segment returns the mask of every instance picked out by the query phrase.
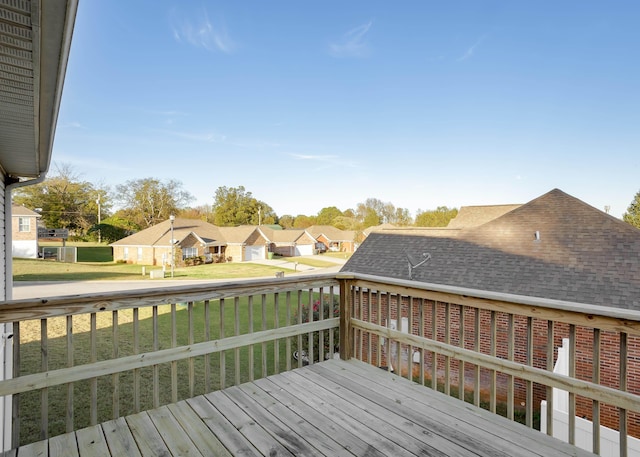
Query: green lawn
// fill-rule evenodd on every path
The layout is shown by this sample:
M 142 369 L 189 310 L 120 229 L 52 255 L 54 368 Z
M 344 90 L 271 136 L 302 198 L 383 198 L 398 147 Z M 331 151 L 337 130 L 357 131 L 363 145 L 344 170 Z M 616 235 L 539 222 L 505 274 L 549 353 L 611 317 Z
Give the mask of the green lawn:
M 51 260 L 31 259 L 13 259 L 13 276 L 15 281 L 43 281 L 96 280 L 138 280 L 149 279 L 149 271 L 158 267 L 145 266 L 147 275 L 142 277 L 142 266 L 138 265 L 106 262 L 63 263 Z M 174 279 L 225 279 L 274 276 L 276 271 L 283 270 L 277 267 L 247 263 L 221 263 L 178 268 L 174 269 Z
M 287 339 L 274 343 L 256 344 L 251 351 L 248 347 L 224 352 L 226 387 L 235 384 L 236 372 L 244 383 L 252 378 L 249 360 L 253 360 L 253 379 L 287 369 Z M 114 344 L 111 312 L 97 313 L 97 360 L 111 360 L 115 346 L 120 357 L 135 354 L 131 310 L 118 312 L 118 341 Z M 127 372 L 114 376 L 105 376 L 97 378 L 98 403 L 97 414 L 99 423 L 112 418 L 114 381 L 119 384 L 117 402 L 120 416 L 133 413 L 133 372 Z M 40 321 L 35 320 L 21 325 L 21 375 L 41 371 Z M 201 356 L 193 359 L 194 373 L 194 394 L 201 394 L 221 387 L 221 354 L 213 354 L 207 358 Z M 39 439 L 41 391 L 33 391 L 20 395 L 21 411 L 21 439 L 24 444 Z M 67 344 L 65 335 L 66 322 L 64 318 L 48 319 L 48 370 L 67 367 Z M 78 365 L 90 362 L 91 350 L 90 326 L 88 315 L 73 317 L 73 364 Z M 67 385 L 47 389 L 50 435 L 63 434 L 67 397 Z M 224 300 L 224 335 L 235 335 L 235 312 L 239 317 L 241 335 L 249 331 L 249 297 L 240 297 L 236 304 L 233 299 Z M 252 303 L 253 331 L 275 328 L 276 303 L 273 294 L 265 295 L 264 310 L 261 296 L 254 297 Z M 90 380 L 74 383 L 73 393 L 75 428 L 89 426 L 91 393 Z M 158 317 L 158 340 L 160 349 L 172 347 L 172 317 L 170 305 L 162 305 Z M 142 410 L 153 408 L 153 368 L 140 368 L 140 405 Z M 149 317 L 150 310 L 141 310 L 139 328 L 140 353 L 153 351 L 153 320 Z M 186 306 L 177 306 L 175 322 L 177 346 L 189 344 L 189 317 Z M 205 341 L 205 328 L 207 324 L 202 301 L 193 304 L 193 325 L 194 343 Z M 159 367 L 160 404 L 171 403 L 171 363 Z M 189 398 L 189 361 L 177 362 L 178 398 Z M 210 304 L 209 325 L 212 340 L 220 337 L 220 300 L 211 300 Z M 280 295 L 278 302 L 278 326 L 287 326 L 286 295 Z M 293 320 L 297 304 L 297 294 L 292 294 L 289 320 Z M 306 292 L 302 297 L 305 304 L 318 298 L 317 293 L 310 297 Z M 208 365 L 211 375 L 210 384 L 205 386 L 205 370 Z M 294 338 L 288 342 L 295 348 L 298 338 Z

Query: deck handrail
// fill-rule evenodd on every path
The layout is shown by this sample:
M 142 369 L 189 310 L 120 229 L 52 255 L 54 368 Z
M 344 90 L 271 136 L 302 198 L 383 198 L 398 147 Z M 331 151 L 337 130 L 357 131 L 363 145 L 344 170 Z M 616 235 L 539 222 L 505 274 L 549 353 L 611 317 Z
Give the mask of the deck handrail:
M 617 408 L 620 433 L 638 433 L 629 425 L 628 416 L 640 412 L 637 382 L 629 383 L 627 372 L 638 372 L 635 349 L 640 338 L 640 312 L 628 310 L 365 275 L 341 272 L 216 282 L 103 293 L 0 302 L 0 323 L 39 323 L 40 338 L 35 338 L 33 347 L 21 342 L 21 325 L 14 328 L 14 367 L 19 376 L 0 382 L 0 396 L 14 396 L 14 419 L 21 424 L 20 397 L 39 390 L 41 407 L 40 438 L 49 436 L 49 395 L 56 386 L 67 386 L 67 432 L 76 427 L 73 412 L 73 390 L 77 383 L 88 382 L 92 405 L 90 423 L 97 421 L 98 379 L 108 379 L 113 400 L 112 419 L 120 416 L 120 377 L 131 375 L 136 386 L 144 379 L 143 370 L 152 369 L 153 406 L 195 394 L 198 375 L 206 378 L 203 389 L 210 389 L 212 370 L 218 370 L 219 388 L 255 376 L 314 362 L 314 353 L 321 361 L 328 338 L 338 340 L 341 358 L 355 357 L 385 368 L 397 365 L 397 373 L 453 396 L 456 389 L 461 400 L 472 390 L 472 402 L 481 405 L 483 392 L 488 392 L 487 408 L 495 413 L 499 402 L 506 402 L 506 416 L 514 420 L 518 395 L 522 394 L 527 425 L 533 426 L 533 403 L 543 398 L 552 403 L 552 387 L 570 392 L 570 411 L 575 416 L 583 398 L 593 402 L 593 417 L 598 419 L 602 406 Z M 557 340 L 565 334 L 571 341 L 571 357 L 586 353 L 580 345 L 585 334 L 595 343 L 589 357 L 600 360 L 600 338 L 617 337 L 619 356 L 615 361 L 619 386 L 602 376 L 599 369 L 588 379 L 574 369 L 567 375 L 552 373 Z M 49 324 L 57 319 L 65 320 L 61 342 L 66 349 L 67 365 L 53 366 Z M 74 362 L 79 345 L 74 339 L 85 336 L 73 331 L 76 316 L 90 318 L 89 353 L 80 365 Z M 111 333 L 103 335 L 109 347 L 100 347 L 95 316 L 111 313 Z M 20 347 L 41 353 L 37 370 L 26 373 Z M 119 349 L 122 342 L 130 343 L 120 320 L 124 311 L 133 313 L 131 321 L 134 349 Z M 311 319 L 312 302 L 320 297 L 322 310 L 334 306 L 325 295 L 339 303 L 340 316 L 321 312 Z M 171 337 L 161 336 L 159 309 L 166 304 Z M 170 398 L 164 394 L 159 379 L 162 366 L 171 371 Z M 303 361 L 303 353 L 292 363 L 293 346 L 310 351 L 311 360 Z M 152 332 L 145 351 L 142 322 L 149 323 Z M 188 379 L 188 393 L 179 393 L 181 375 Z M 196 336 L 194 320 L 205 325 L 202 336 Z M 597 446 L 599 420 L 594 421 L 594 451 Z M 136 406 L 143 403 L 138 386 L 133 401 Z M 148 321 L 138 316 L 139 310 L 150 309 Z M 570 423 L 570 443 L 575 439 L 575 423 Z M 249 311 L 245 322 L 239 318 L 243 306 Z M 546 421 L 553 423 L 553 407 L 551 403 Z M 204 367 L 197 368 L 194 361 L 204 357 Z M 186 314 L 177 312 L 179 303 L 186 305 Z M 183 374 L 177 363 L 188 363 Z M 469 371 L 472 375 L 471 387 L 466 385 Z M 535 342 L 543 333 L 544 345 Z M 506 383 L 502 398 L 499 383 Z M 99 352 L 112 352 L 101 360 Z M 410 328 L 401 328 L 405 318 Z M 13 440 L 19 443 L 16 429 Z M 394 319 L 398 328 L 390 328 Z

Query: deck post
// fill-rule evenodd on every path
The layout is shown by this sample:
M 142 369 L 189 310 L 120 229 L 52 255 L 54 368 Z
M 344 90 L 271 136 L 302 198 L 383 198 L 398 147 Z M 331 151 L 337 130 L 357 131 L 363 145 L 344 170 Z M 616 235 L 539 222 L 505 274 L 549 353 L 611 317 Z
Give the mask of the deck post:
M 352 356 L 353 352 L 352 350 L 354 342 L 353 339 L 353 332 L 351 326 L 352 300 L 352 295 L 351 291 L 352 285 L 352 281 L 342 279 L 340 285 L 340 326 L 339 330 L 340 338 L 340 358 L 343 360 L 349 360 Z

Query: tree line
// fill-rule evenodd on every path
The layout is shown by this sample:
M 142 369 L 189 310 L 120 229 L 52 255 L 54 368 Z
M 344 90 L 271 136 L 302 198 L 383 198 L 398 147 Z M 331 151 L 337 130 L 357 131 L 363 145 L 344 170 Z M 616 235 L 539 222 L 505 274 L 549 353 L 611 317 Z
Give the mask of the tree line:
M 392 203 L 382 201 L 376 198 L 369 198 L 350 209 L 341 210 L 335 206 L 322 208 L 316 215 L 277 215 L 271 206 L 255 197 L 242 186 L 234 187 L 220 187 L 215 191 L 211 205 L 188 206 L 194 199 L 178 180 L 161 181 L 155 178 L 145 178 L 130 180 L 115 187 L 114 192 L 107 186 L 83 181 L 70 165 L 55 166 L 54 171 L 41 183 L 16 189 L 12 197 L 14 204 L 22 205 L 41 214 L 44 225 L 49 228 L 66 228 L 78 239 L 103 241 L 109 243 L 168 219 L 171 214 L 181 218 L 200 219 L 219 226 L 278 224 L 286 229 L 303 229 L 313 225 L 330 225 L 343 230 L 361 231 L 367 228 L 386 223 L 398 226 L 445 227 L 458 213 L 458 209 L 441 206 L 433 210 L 418 210 L 414 219 L 407 208 L 396 208 Z M 640 190 L 622 219 L 640 228 Z

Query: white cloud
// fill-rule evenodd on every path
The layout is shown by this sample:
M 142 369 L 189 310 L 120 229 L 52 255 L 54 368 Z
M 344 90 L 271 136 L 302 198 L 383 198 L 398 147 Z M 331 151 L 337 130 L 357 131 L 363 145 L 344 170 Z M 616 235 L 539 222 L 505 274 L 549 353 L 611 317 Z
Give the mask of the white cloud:
M 171 14 L 171 24 L 173 36 L 176 41 L 187 44 L 210 51 L 219 51 L 228 54 L 233 53 L 236 48 L 236 44 L 230 36 L 225 26 L 220 24 L 214 24 L 210 19 L 207 11 L 204 8 L 203 11 L 190 17 L 184 15 L 175 11 Z
M 370 49 L 366 39 L 368 33 L 372 25 L 372 21 L 367 22 L 369 23 L 363 24 L 348 31 L 337 41 L 329 45 L 329 53 L 335 57 L 365 57 L 370 54 Z
M 464 54 L 457 59 L 458 62 L 464 61 L 472 57 L 474 54 L 477 48 L 479 47 L 486 37 L 487 36 L 483 35 L 471 46 L 466 50 Z

